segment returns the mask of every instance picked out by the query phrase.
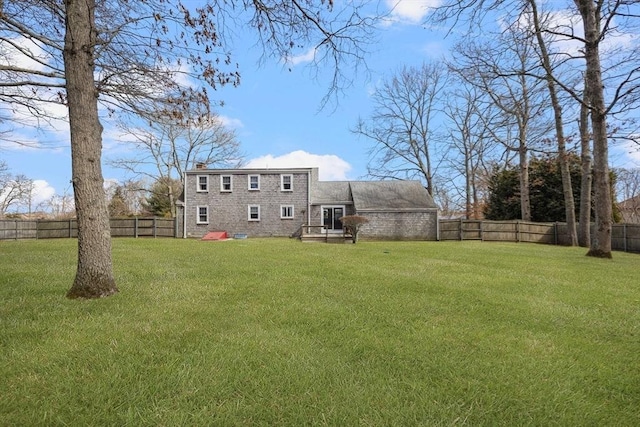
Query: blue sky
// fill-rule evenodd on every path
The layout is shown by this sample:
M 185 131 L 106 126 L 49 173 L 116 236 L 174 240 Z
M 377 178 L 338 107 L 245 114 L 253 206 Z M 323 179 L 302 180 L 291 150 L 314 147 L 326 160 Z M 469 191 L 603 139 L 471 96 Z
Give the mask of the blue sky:
M 366 60 L 369 72 L 349 73 L 355 82 L 337 99 L 338 104 L 330 104 L 323 110 L 318 110 L 331 82 L 326 74 L 315 77 L 315 70 L 309 69 L 304 60 L 294 65 L 287 65 L 270 60 L 260 65 L 261 48 L 252 46 L 255 42 L 254 34 L 249 31 L 234 40 L 234 60 L 240 63 L 242 79 L 240 87 L 226 87 L 214 93 L 214 97 L 224 101 L 224 107 L 217 111 L 230 126 L 235 129 L 249 167 L 319 167 L 321 179 L 330 180 L 360 179 L 365 177 L 369 143 L 350 132 L 359 116 L 366 117 L 371 111 L 370 95 L 378 82 L 406 65 L 418 66 L 426 60 L 443 57 L 451 40 L 444 38 L 444 33 L 425 29 L 421 24 L 428 5 L 437 0 L 402 0 L 397 5 L 390 21 L 380 27 L 377 40 Z M 70 193 L 71 159 L 68 144 L 68 129 L 63 123 L 56 123 L 54 131 L 35 133 L 30 129 L 16 129 L 17 134 L 27 135 L 36 148 L 0 143 L 0 158 L 7 162 L 13 174 L 23 174 L 34 180 L 38 189 L 37 202 L 56 194 Z M 119 136 L 108 120 L 104 119 L 103 173 L 105 180 L 121 181 L 127 178 L 124 172 L 107 166 L 106 161 L 119 156 L 122 145 L 116 142 Z M 640 159 L 627 153 L 632 150 L 624 149 L 612 151 L 612 161 L 623 167 L 639 167 Z M 385 5 L 397 2 L 390 0 L 380 4 Z
M 443 37 L 425 30 L 420 24 L 431 1 L 415 0 L 403 0 L 395 9 L 391 20 L 379 29 L 377 43 L 371 47 L 366 60 L 368 72 L 350 72 L 351 64 L 343 64 L 354 81 L 335 102 L 320 110 L 322 99 L 327 93 L 330 77 L 321 70 L 319 76 L 302 57 L 293 65 L 269 60 L 260 64 L 261 48 L 255 46 L 255 34 L 249 30 L 233 40 L 234 60 L 240 63 L 242 82 L 238 88 L 225 87 L 212 94 L 214 98 L 224 100 L 224 106 L 217 111 L 236 132 L 247 161 L 247 167 L 320 166 L 321 179 L 332 180 L 357 179 L 365 176 L 368 144 L 350 132 L 359 116 L 366 116 L 370 110 L 369 96 L 377 81 L 405 65 L 420 65 L 426 58 L 440 56 Z M 31 142 L 31 147 L 0 142 L 0 158 L 5 160 L 13 174 L 23 174 L 36 181 L 39 194 L 37 199 L 46 199 L 54 193 L 70 192 L 71 158 L 68 146 L 68 129 L 64 123 L 55 123 L 52 130 L 34 133 L 32 129 L 14 129 L 19 139 Z M 123 180 L 127 177 L 123 171 L 107 166 L 108 159 L 117 157 L 122 146 L 116 142 L 117 132 L 105 117 L 103 139 L 103 173 L 105 180 Z M 384 6 L 396 1 L 380 2 Z

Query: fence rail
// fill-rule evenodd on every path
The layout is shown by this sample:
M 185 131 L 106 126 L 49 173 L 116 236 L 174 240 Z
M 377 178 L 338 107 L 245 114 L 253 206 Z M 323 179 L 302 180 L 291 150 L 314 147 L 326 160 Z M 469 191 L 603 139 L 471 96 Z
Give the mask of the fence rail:
M 568 238 L 567 227 L 565 223 L 538 223 L 523 221 L 498 221 L 466 220 L 439 220 L 439 240 L 471 240 L 494 241 L 527 242 L 560 245 L 568 245 Z M 612 229 L 612 249 L 629 252 L 640 252 L 640 224 L 613 224 Z M 595 225 L 591 224 L 592 236 L 595 232 Z
M 67 220 L 0 220 L 0 240 L 39 239 L 64 238 L 77 238 L 77 222 L 74 218 Z M 134 218 L 110 219 L 111 237 L 176 237 L 176 224 L 174 219 L 160 218 L 148 218 Z
M 471 240 L 525 242 L 564 245 L 568 243 L 567 228 L 565 223 L 538 223 L 523 221 L 443 220 L 439 220 L 439 240 Z M 0 240 L 71 238 L 77 237 L 77 223 L 76 219 L 60 220 L 17 220 L 0 220 Z M 178 237 L 176 219 L 142 218 L 110 219 L 112 237 Z M 612 229 L 612 250 L 640 253 L 640 224 L 613 224 Z M 592 223 L 592 235 L 596 231 Z

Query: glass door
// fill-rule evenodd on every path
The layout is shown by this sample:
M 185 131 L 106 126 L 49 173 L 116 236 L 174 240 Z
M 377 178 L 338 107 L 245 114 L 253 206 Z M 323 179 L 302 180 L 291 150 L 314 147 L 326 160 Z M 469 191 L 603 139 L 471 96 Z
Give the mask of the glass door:
M 332 206 L 328 207 L 323 207 L 323 224 L 326 230 L 336 232 L 342 232 L 343 225 L 339 218 L 344 217 L 344 206 Z

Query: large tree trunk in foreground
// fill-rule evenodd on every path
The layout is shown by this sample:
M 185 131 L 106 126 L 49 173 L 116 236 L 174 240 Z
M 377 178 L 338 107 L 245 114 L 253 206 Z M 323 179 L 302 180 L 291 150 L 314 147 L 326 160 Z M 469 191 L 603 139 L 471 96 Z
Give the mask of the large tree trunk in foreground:
M 583 20 L 585 40 L 586 77 L 591 110 L 591 117 L 593 133 L 593 184 L 595 192 L 595 204 L 596 228 L 587 256 L 611 258 L 612 204 L 610 181 L 608 163 L 608 142 L 606 124 L 606 118 L 607 112 L 605 106 L 601 67 L 599 53 L 599 43 L 601 38 L 599 16 L 596 10 L 596 6 L 592 0 L 575 0 Z
M 101 168 L 102 127 L 99 121 L 97 100 L 98 95 L 94 83 L 94 47 L 96 39 L 94 30 L 95 14 L 95 0 L 65 0 L 66 20 L 65 46 L 63 51 L 65 69 L 67 98 L 69 113 L 72 159 L 72 179 L 78 224 L 78 262 L 75 280 L 67 295 L 70 298 L 98 298 L 114 294 L 118 291 L 114 280 L 111 256 L 111 242 L 108 212 Z

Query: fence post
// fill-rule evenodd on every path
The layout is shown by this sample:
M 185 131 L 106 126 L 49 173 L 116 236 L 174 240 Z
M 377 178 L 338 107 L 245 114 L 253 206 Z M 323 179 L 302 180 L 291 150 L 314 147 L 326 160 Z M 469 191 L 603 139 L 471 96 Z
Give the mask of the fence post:
M 626 222 L 624 223 L 623 224 L 623 244 L 624 252 L 627 252 L 628 247 L 627 244 L 627 226 Z
M 516 222 L 516 242 L 519 243 L 520 241 L 520 222 L 518 219 Z
M 155 215 L 153 218 L 153 237 L 156 238 L 157 236 L 157 223 Z
M 483 241 L 484 241 L 483 231 L 484 229 L 484 221 L 480 221 L 480 240 Z
M 554 245 L 558 245 L 558 223 L 557 220 L 554 224 Z
M 137 215 L 134 219 L 134 238 L 138 238 L 138 218 Z
M 463 237 L 463 220 L 464 219 L 460 218 L 459 223 L 459 239 L 461 242 L 464 238 Z
M 14 220 L 15 228 L 14 226 L 15 232 L 14 230 L 15 234 L 13 235 L 15 235 L 15 239 L 17 242 L 18 238 L 18 220 L 16 219 Z

